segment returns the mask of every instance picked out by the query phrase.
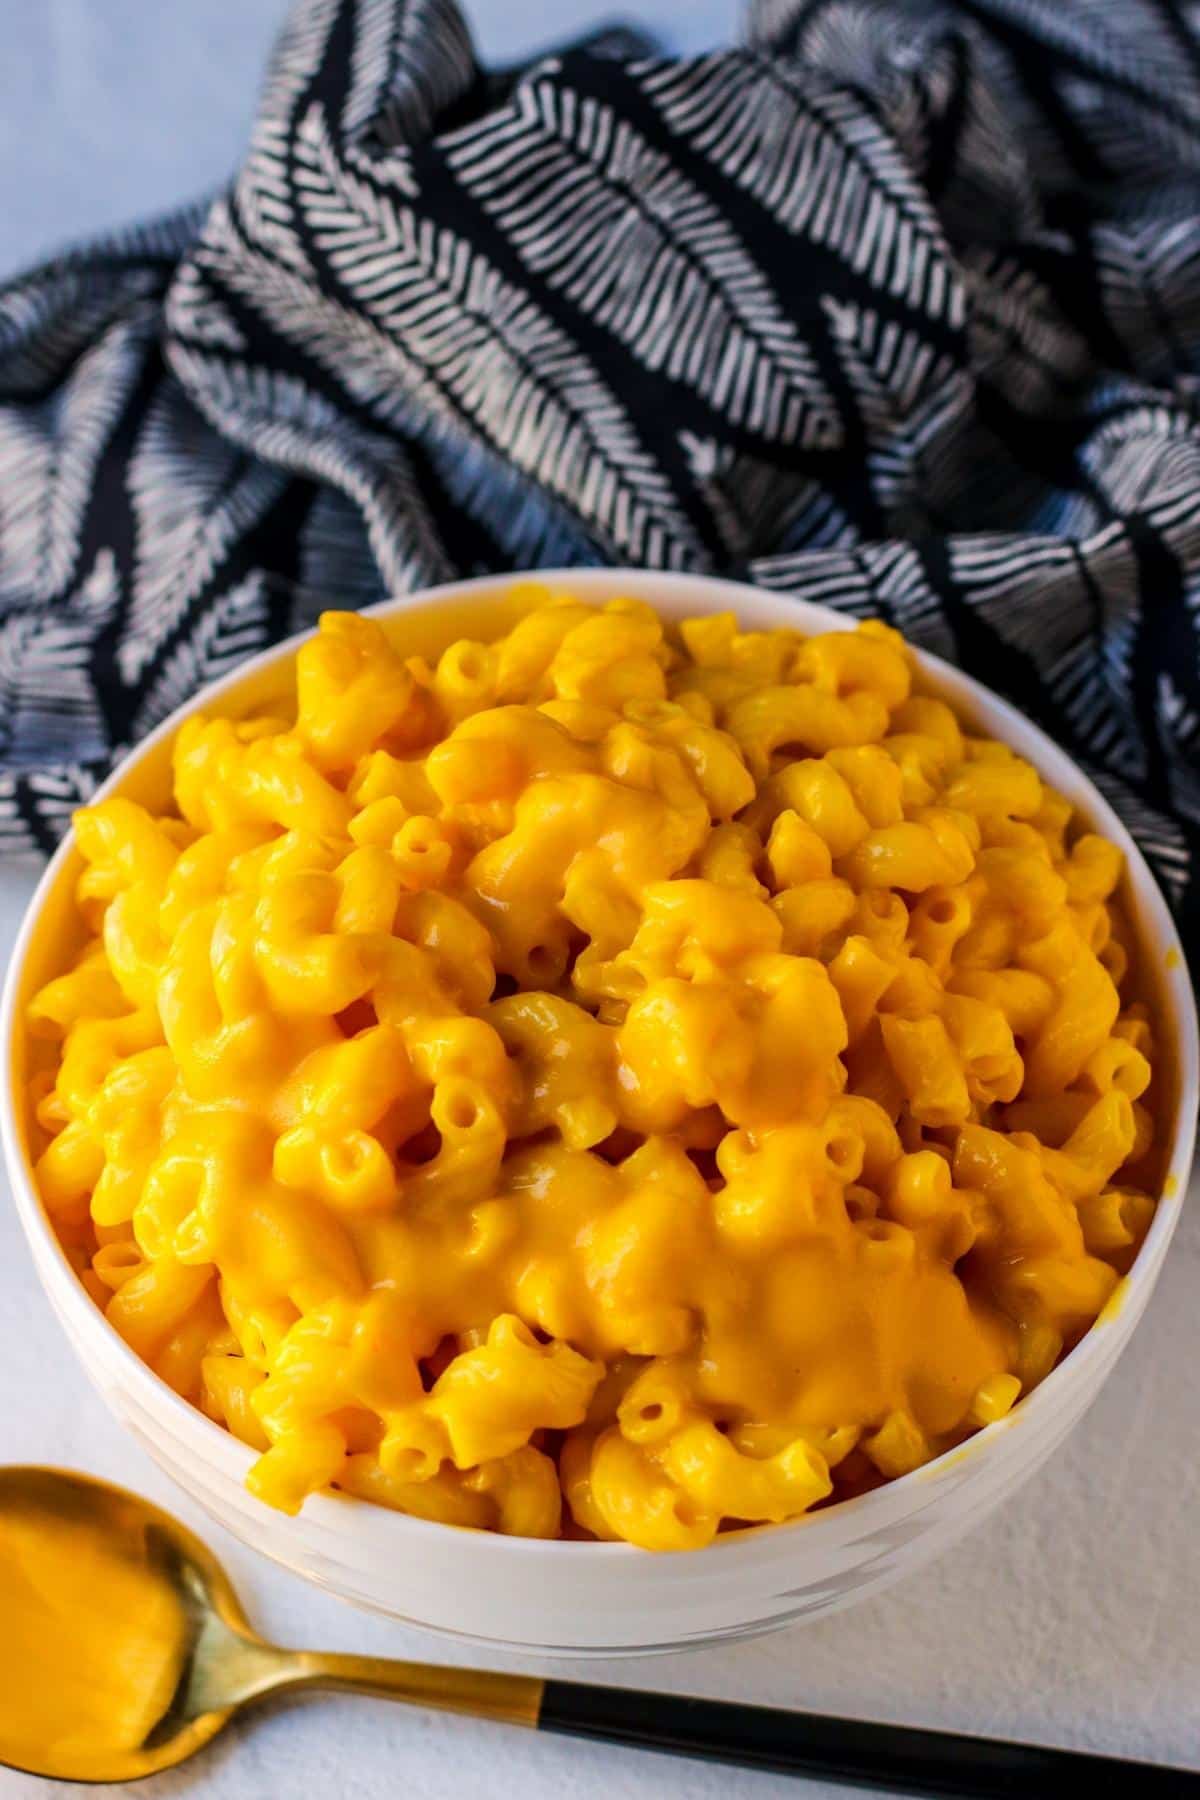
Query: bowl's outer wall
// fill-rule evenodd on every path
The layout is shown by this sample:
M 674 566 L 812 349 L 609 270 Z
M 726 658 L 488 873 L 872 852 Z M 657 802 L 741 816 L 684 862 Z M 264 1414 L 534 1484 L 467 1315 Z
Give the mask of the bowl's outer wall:
M 0 1093 L 0 1124 L 9 1176 L 40 1279 L 88 1375 L 140 1443 L 211 1514 L 254 1548 L 345 1598 L 431 1629 L 511 1647 L 572 1655 L 629 1653 L 747 1635 L 845 1606 L 917 1568 L 998 1504 L 1039 1466 L 1094 1399 L 1145 1307 L 1181 1207 L 1191 1161 L 1197 1090 L 1196 1008 L 1175 930 L 1159 891 L 1119 821 L 1077 768 L 1013 709 L 936 659 L 922 657 L 923 686 L 948 698 L 976 727 L 1011 742 L 1102 831 L 1120 842 L 1129 860 L 1124 897 L 1135 924 L 1151 999 L 1171 1047 L 1162 1112 L 1171 1121 L 1164 1199 L 1119 1299 L 1045 1383 L 1007 1419 L 913 1475 L 800 1522 L 724 1536 L 708 1551 L 653 1557 L 623 1546 L 517 1540 L 434 1525 L 336 1496 L 314 1496 L 297 1519 L 286 1519 L 253 1500 L 242 1483 L 254 1453 L 177 1397 L 126 1346 L 87 1297 L 56 1242 L 33 1185 L 27 1137 L 24 1003 L 82 937 L 72 901 L 79 860 L 71 838 L 59 849 L 34 897 L 10 965 L 0 1016 L 11 1076 Z M 620 593 L 647 599 L 670 618 L 732 608 L 748 626 L 788 624 L 808 633 L 846 627 L 847 619 L 821 608 L 729 583 L 624 571 L 559 571 L 537 581 L 597 599 Z M 198 710 L 240 715 L 289 703 L 295 639 L 211 687 L 157 729 L 104 787 L 161 808 L 168 799 L 171 742 L 182 718 Z M 536 600 L 536 590 L 489 578 L 373 609 L 406 652 L 433 655 L 459 636 L 496 636 Z

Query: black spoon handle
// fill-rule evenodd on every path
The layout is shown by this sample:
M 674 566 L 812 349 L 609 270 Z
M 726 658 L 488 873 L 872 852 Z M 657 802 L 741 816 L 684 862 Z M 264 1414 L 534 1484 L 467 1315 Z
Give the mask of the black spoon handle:
M 749 1767 L 922 1795 L 1008 1799 L 1022 1790 L 1028 1800 L 1071 1800 L 1112 1794 L 1126 1800 L 1148 1796 L 1200 1797 L 1200 1773 L 1078 1752 L 993 1741 L 945 1732 L 817 1716 L 780 1709 L 547 1680 L 537 1718 L 538 1728 L 685 1756 L 716 1759 Z

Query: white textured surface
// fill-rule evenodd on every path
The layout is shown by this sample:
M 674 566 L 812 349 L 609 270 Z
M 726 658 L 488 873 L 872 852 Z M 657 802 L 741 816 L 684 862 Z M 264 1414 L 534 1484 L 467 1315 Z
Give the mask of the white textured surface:
M 584 1678 L 1068 1744 L 1200 1767 L 1200 1416 L 1194 1372 L 1200 1352 L 1200 1197 L 1194 1193 L 1145 1323 L 1097 1407 L 1052 1468 L 930 1572 L 839 1618 L 750 1644 L 643 1663 L 590 1665 Z M 252 107 L 261 61 L 284 0 L 0 0 L 0 276 L 71 236 L 201 193 L 232 165 Z M 196 1765 L 128 1791 L 161 1799 L 264 1800 L 350 1791 L 360 1800 L 479 1800 L 503 1791 L 566 1800 L 719 1800 L 833 1794 L 834 1789 L 521 1734 L 366 1701 L 311 1699 L 236 1727 Z M 139 1489 L 187 1519 L 226 1561 L 254 1617 L 266 1631 L 290 1642 L 449 1661 L 445 1644 L 350 1611 L 255 1558 L 210 1524 L 119 1431 L 84 1379 L 39 1294 L 14 1218 L 0 1195 L 0 1460 L 68 1463 Z M 727 36 L 734 0 L 657 0 L 635 10 L 677 47 L 697 48 Z M 548 37 L 538 0 L 480 0 L 473 17 L 483 49 L 494 58 L 515 56 Z M 0 873 L 0 950 L 6 952 L 32 878 Z M 553 36 L 606 15 L 586 0 L 559 0 Z M 0 1769 L 0 1800 L 49 1795 L 46 1785 Z

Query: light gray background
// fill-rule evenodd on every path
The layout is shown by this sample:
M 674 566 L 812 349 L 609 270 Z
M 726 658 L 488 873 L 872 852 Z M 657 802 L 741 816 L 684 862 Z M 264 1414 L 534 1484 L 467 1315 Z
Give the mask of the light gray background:
M 227 177 L 249 128 L 260 74 L 288 0 L 0 0 L 0 279 L 76 237 L 199 197 Z M 490 62 L 508 62 L 598 24 L 635 18 L 671 50 L 694 53 L 729 41 L 736 29 L 737 0 L 615 0 L 611 6 L 580 0 L 478 0 L 466 8 L 481 53 Z
M 1200 1411 L 1196 1388 L 1200 1197 L 1195 1192 L 1146 1322 L 1097 1407 L 1048 1472 L 932 1570 L 841 1617 L 754 1643 L 648 1662 L 594 1665 L 576 1672 L 594 1679 L 1075 1745 L 1200 1767 Z M 206 192 L 232 168 L 251 115 L 259 71 L 285 0 L 0 0 L 0 278 L 69 239 Z M 152 1799 L 261 1800 L 346 1793 L 360 1800 L 480 1800 L 507 1793 L 564 1800 L 755 1800 L 836 1790 L 522 1734 L 365 1701 L 316 1698 L 232 1730 L 199 1764 L 128 1791 Z M 227 1562 L 261 1626 L 285 1641 L 450 1661 L 446 1644 L 351 1611 L 251 1556 L 205 1519 L 109 1420 L 41 1299 L 12 1211 L 0 1201 L 0 1460 L 71 1463 L 139 1489 L 185 1517 Z M 648 0 L 636 9 L 675 50 L 700 50 L 729 38 L 733 0 Z M 548 41 L 543 0 L 478 0 L 471 17 L 486 55 L 507 60 Z M 0 955 L 6 955 L 32 878 L 0 870 Z M 582 0 L 558 0 L 553 37 L 613 15 Z M 50 1795 L 44 1784 L 0 1769 L 0 1800 Z

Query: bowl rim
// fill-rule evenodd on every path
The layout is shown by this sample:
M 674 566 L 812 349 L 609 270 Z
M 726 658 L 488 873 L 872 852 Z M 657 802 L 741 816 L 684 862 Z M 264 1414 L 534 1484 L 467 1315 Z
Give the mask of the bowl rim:
M 1142 937 L 1153 937 L 1162 993 L 1171 992 L 1178 1027 L 1176 1113 L 1156 1213 L 1137 1256 L 1101 1315 L 1043 1381 L 1008 1414 L 912 1472 L 863 1494 L 778 1524 L 763 1523 L 720 1534 L 708 1545 L 683 1557 L 733 1557 L 769 1542 L 784 1552 L 791 1533 L 820 1534 L 902 1503 L 920 1487 L 987 1457 L 1005 1436 L 1049 1416 L 1070 1384 L 1082 1385 L 1104 1350 L 1110 1324 L 1132 1308 L 1139 1317 L 1179 1218 L 1192 1170 L 1200 1080 L 1200 1023 L 1182 942 L 1161 890 L 1128 830 L 1086 772 L 1014 705 L 936 654 L 908 644 L 933 689 L 967 710 L 991 712 L 1003 736 L 1041 771 L 1058 766 L 1086 794 L 1085 811 L 1124 851 L 1127 882 L 1142 914 Z M 149 1411 L 169 1414 L 189 1438 L 202 1438 L 208 1465 L 223 1465 L 242 1482 L 257 1453 L 176 1392 L 124 1341 L 94 1304 L 65 1255 L 36 1189 L 24 1136 L 14 1074 L 25 967 L 41 912 L 75 850 L 75 833 L 69 830 L 51 856 L 25 909 L 0 995 L 0 1041 L 5 1059 L 0 1095 L 0 1142 L 16 1208 L 47 1297 L 114 1366 L 123 1368 Z M 364 616 L 394 619 L 408 612 L 436 612 L 462 600 L 501 599 L 521 583 L 573 589 L 583 597 L 624 595 L 667 604 L 672 617 L 686 604 L 708 613 L 733 609 L 757 630 L 769 622 L 792 623 L 803 633 L 853 629 L 860 615 L 839 611 L 777 589 L 701 574 L 616 567 L 536 569 L 442 583 L 363 607 Z M 443 1544 L 448 1530 L 487 1547 L 487 1554 L 521 1561 L 548 1554 L 567 1568 L 579 1557 L 591 1566 L 598 1556 L 627 1561 L 647 1554 L 629 1543 L 513 1537 L 419 1518 L 341 1493 L 324 1491 L 306 1498 L 303 1518 L 338 1534 L 351 1517 L 382 1537 L 409 1538 L 415 1551 L 431 1532 Z M 123 756 L 89 801 L 92 805 L 120 791 L 131 771 L 177 731 L 187 716 L 206 709 L 274 665 L 288 661 L 315 631 L 315 624 L 273 644 L 196 691 Z M 94 1386 L 99 1371 L 84 1368 Z M 280 1514 L 280 1528 L 296 1522 Z

